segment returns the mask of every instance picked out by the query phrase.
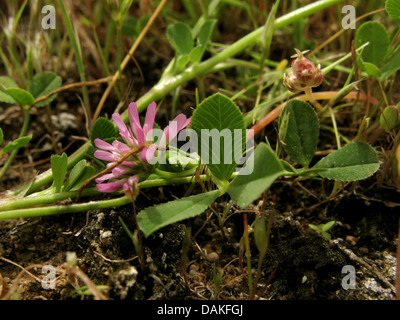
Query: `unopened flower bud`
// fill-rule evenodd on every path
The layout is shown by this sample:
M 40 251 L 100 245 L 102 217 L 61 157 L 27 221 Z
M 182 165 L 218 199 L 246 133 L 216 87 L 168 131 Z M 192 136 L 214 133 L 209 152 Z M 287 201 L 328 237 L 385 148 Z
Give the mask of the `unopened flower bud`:
M 303 56 L 307 51 L 302 52 L 297 49 L 295 49 L 297 53 L 291 57 L 296 59 L 291 62 L 291 68 L 286 76 L 286 73 L 283 78 L 284 84 L 289 90 L 293 92 L 298 91 L 302 91 L 309 87 L 316 87 L 320 85 L 323 81 L 323 77 L 322 72 L 319 64 L 317 67 L 308 59 Z

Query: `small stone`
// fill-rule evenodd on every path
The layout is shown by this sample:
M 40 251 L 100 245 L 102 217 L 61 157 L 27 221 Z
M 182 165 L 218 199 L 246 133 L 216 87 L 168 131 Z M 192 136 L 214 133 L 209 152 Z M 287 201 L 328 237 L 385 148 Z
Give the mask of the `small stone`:
M 191 264 L 189 268 L 190 271 L 196 271 L 196 273 L 199 269 L 199 266 L 195 264 Z
M 346 235 L 346 240 L 349 244 L 354 245 L 356 244 L 357 238 L 353 236 L 349 236 L 351 235 L 347 236 Z
M 110 231 L 107 231 L 101 232 L 101 239 L 105 239 L 111 237 L 112 235 L 112 231 L 108 230 Z
M 219 255 L 215 252 L 212 252 L 206 255 L 208 256 L 206 257 L 207 261 L 211 262 L 215 262 L 219 259 Z

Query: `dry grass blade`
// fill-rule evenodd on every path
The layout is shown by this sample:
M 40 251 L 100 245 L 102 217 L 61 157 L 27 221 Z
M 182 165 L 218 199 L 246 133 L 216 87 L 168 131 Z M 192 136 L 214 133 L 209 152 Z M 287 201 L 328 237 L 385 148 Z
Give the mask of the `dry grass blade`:
M 148 31 L 155 20 L 161 11 L 167 0 L 162 0 L 157 8 L 150 18 L 146 25 L 132 46 L 127 55 L 122 62 L 120 68 L 121 72 L 122 72 L 130 60 L 136 50 Z M 98 117 L 107 98 L 113 87 L 120 76 L 119 69 L 114 75 L 111 82 L 104 93 L 97 107 L 94 115 L 91 123 L 94 123 Z
M 53 95 L 73 88 L 80 87 L 90 86 L 100 84 L 106 82 L 107 82 L 112 79 L 112 75 L 108 77 L 92 81 L 88 81 L 75 83 L 67 85 L 64 86 L 45 95 L 35 100 L 33 105 L 34 105 L 48 98 Z
M 90 183 L 96 179 L 111 171 L 116 167 L 119 165 L 129 157 L 134 154 L 140 152 L 144 147 L 142 146 L 131 150 L 122 157 L 116 162 L 99 173 L 95 175 L 83 183 L 79 190 L 77 195 L 76 202 L 78 202 L 80 198 L 82 192 L 85 187 Z
M 309 56 L 313 56 L 315 53 L 319 51 L 335 39 L 337 38 L 343 33 L 348 30 L 350 29 L 346 28 L 346 29 L 343 28 L 328 39 L 307 55 Z M 351 26 L 361 20 L 365 18 L 374 14 L 379 13 L 385 11 L 385 8 L 381 9 L 380 9 L 370 12 L 359 17 L 353 22 L 349 25 Z

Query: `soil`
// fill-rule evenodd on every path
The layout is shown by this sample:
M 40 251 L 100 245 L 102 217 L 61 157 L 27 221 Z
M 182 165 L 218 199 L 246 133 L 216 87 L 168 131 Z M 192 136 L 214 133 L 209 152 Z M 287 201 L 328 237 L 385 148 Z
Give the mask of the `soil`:
M 254 214 L 243 212 L 227 199 L 217 199 L 214 209 L 221 212 L 226 205 L 231 209 L 221 229 L 217 217 L 208 210 L 197 218 L 171 225 L 143 239 L 145 265 L 143 270 L 136 254 L 133 242 L 121 225 L 120 218 L 132 232 L 134 228 L 133 210 L 131 205 L 107 210 L 97 210 L 79 214 L 55 216 L 14 221 L 3 221 L 0 226 L 0 249 L 2 253 L 0 267 L 3 284 L 1 288 L 3 296 L 15 290 L 11 297 L 28 300 L 43 299 L 59 300 L 94 299 L 93 294 L 77 295 L 75 290 L 86 284 L 81 277 L 71 271 L 65 262 L 67 252 L 75 252 L 77 267 L 96 285 L 104 287 L 105 297 L 118 300 L 201 299 L 243 300 L 249 298 L 249 290 L 246 259 L 242 254 L 240 243 L 244 228 L 242 215 L 247 214 L 250 224 Z M 315 196 L 304 191 L 312 186 L 316 187 L 321 181 L 304 181 L 303 188 L 295 187 L 292 181 L 277 181 L 270 193 L 276 196 L 275 205 L 271 207 L 271 199 L 265 199 L 269 218 L 274 211 L 268 252 L 263 260 L 257 291 L 261 295 L 260 299 L 279 300 L 391 300 L 395 297 L 394 281 L 396 274 L 396 242 L 399 217 L 398 190 L 392 189 L 380 190 L 372 189 L 366 194 L 360 194 L 361 185 L 356 185 L 353 190 L 343 192 L 332 200 L 318 201 Z M 184 185 L 150 191 L 137 202 L 146 205 L 150 198 L 169 193 L 179 194 L 184 191 Z M 309 228 L 308 224 L 325 223 L 332 220 L 336 223 L 330 230 L 331 240 Z M 57 278 L 54 289 L 46 288 L 46 274 L 44 266 L 54 267 Z M 353 266 L 355 273 L 355 288 L 345 288 L 347 272 L 342 272 L 343 266 Z M 255 276 L 259 255 L 250 233 L 253 280 Z M 189 246 L 184 245 L 185 234 L 190 226 L 192 239 Z M 249 211 L 260 212 L 263 199 Z M 220 287 L 215 286 L 215 274 L 220 275 Z M 29 269 L 30 275 L 21 268 Z
M 333 184 L 324 180 L 300 180 L 281 178 L 273 184 L 265 199 L 261 197 L 245 210 L 239 208 L 226 197 L 219 198 L 213 205 L 214 211 L 221 213 L 228 207 L 227 217 L 222 226 L 214 212 L 208 209 L 198 217 L 168 226 L 142 240 L 144 263 L 140 261 L 133 241 L 121 223 L 121 219 L 133 234 L 135 229 L 134 211 L 132 205 L 110 209 L 63 215 L 5 221 L 0 221 L 0 298 L 28 300 L 87 300 L 100 299 L 129 300 L 245 300 L 250 298 L 248 267 L 241 240 L 244 233 L 244 216 L 250 225 L 256 216 L 265 210 L 267 218 L 272 220 L 268 250 L 262 262 L 255 298 L 269 300 L 391 300 L 395 299 L 396 256 L 400 211 L 399 188 L 388 183 L 379 183 L 382 172 L 365 180 L 350 184 L 333 197 L 328 197 Z M 30 131 L 35 133 L 28 149 L 23 147 L 0 187 L 2 191 L 18 186 L 48 168 L 50 155 L 64 150 L 71 155 L 87 136 L 84 114 L 77 96 L 82 90 L 60 93 L 55 101 L 50 115 L 43 109 L 32 109 Z M 126 69 L 127 86 L 132 86 L 130 78 L 141 79 L 136 65 L 141 67 L 146 79 L 135 83 L 134 96 L 139 96 L 151 88 L 173 54 L 170 47 L 164 43 L 156 48 L 145 42 L 136 55 L 137 62 Z M 137 211 L 150 205 L 183 196 L 188 185 L 179 185 L 144 190 L 136 201 Z M 1 126 L 10 141 L 16 138 L 22 123 L 19 109 L 0 104 Z M 178 111 L 190 115 L 197 83 L 189 83 L 182 90 Z M 207 95 L 215 93 L 224 81 L 216 75 L 202 77 Z M 254 282 L 257 276 L 257 264 L 260 256 L 250 229 L 251 273 Z M 319 225 L 335 220 L 334 226 L 329 230 L 330 239 L 310 228 L 309 224 Z M 166 120 L 173 97 L 167 95 L 158 114 L 160 124 Z M 91 106 L 96 106 L 106 85 L 90 88 Z M 321 135 L 321 152 L 334 143 L 333 134 Z M 104 114 L 111 114 L 118 102 L 112 94 L 103 110 Z M 352 126 L 351 115 L 344 113 L 338 124 L 342 129 Z M 273 124 L 264 132 L 272 142 L 277 133 Z M 77 83 L 79 77 L 66 73 L 61 76 Z M 240 36 L 230 29 L 224 33 L 236 39 Z M 351 280 L 347 270 L 355 270 L 355 279 Z M 86 285 L 93 289 L 88 292 L 81 289 Z M 55 274 L 55 284 L 47 282 Z M 278 57 L 287 56 L 281 49 Z M 135 101 L 133 97 L 126 97 L 127 101 Z M 158 35 L 156 30 L 150 36 Z

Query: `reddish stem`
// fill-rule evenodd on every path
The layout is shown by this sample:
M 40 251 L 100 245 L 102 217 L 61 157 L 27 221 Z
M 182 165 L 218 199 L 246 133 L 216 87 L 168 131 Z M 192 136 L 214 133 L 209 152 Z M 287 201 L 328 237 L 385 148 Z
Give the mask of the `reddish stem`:
M 265 127 L 272 122 L 279 116 L 282 109 L 287 102 L 285 102 L 274 109 L 263 118 L 259 121 L 248 131 L 247 136 L 247 141 L 254 136 L 259 132 Z M 367 95 L 356 91 L 352 91 L 342 99 L 351 100 L 363 100 L 368 101 L 376 106 L 380 101 L 375 98 Z M 333 98 L 337 93 L 336 91 L 329 91 L 325 92 L 321 92 L 313 93 L 314 100 L 329 100 Z M 299 96 L 294 99 L 296 99 L 304 101 L 308 101 L 308 97 L 304 94 Z

